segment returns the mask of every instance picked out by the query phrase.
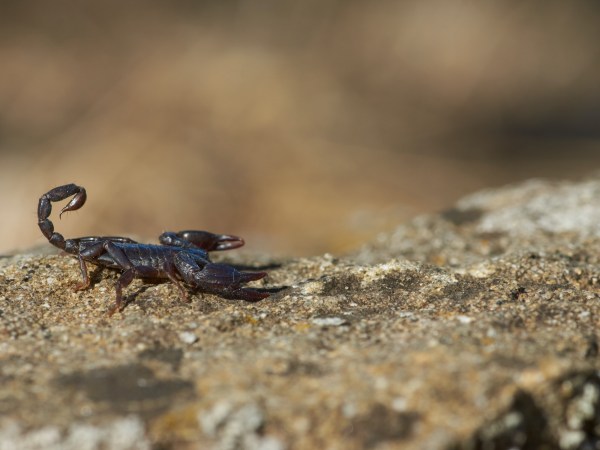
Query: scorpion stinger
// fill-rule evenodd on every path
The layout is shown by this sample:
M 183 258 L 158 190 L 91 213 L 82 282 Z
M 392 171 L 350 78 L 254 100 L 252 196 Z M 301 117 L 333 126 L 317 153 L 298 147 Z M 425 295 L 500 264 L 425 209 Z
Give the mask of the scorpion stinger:
M 52 189 L 41 197 L 38 204 L 38 225 L 44 236 L 54 245 L 61 249 L 73 254 L 75 253 L 76 244 L 75 240 L 65 240 L 61 234 L 54 231 L 54 225 L 49 219 L 52 209 L 52 202 L 58 202 L 74 195 L 73 199 L 62 209 L 59 216 L 66 212 L 76 210 L 83 206 L 87 198 L 85 189 L 74 184 L 69 184 Z

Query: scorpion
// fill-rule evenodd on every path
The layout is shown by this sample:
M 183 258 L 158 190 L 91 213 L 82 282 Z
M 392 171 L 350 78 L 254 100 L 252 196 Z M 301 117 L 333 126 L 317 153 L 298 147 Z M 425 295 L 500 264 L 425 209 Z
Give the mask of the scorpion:
M 49 219 L 52 209 L 52 203 L 61 201 L 73 196 L 67 205 L 60 210 L 59 219 L 66 212 L 77 210 L 83 206 L 87 198 L 86 189 L 75 184 L 68 184 L 52 189 L 40 197 L 38 207 L 38 224 L 41 231 L 51 244 L 67 253 L 77 257 L 83 281 L 75 287 L 76 291 L 87 289 L 90 285 L 87 263 L 123 271 L 116 283 L 116 301 L 107 312 L 109 316 L 124 309 L 123 290 L 136 278 L 151 280 L 169 280 L 176 285 L 184 301 L 190 302 L 184 284 L 199 291 L 214 294 L 223 298 L 256 301 L 269 297 L 269 293 L 260 290 L 244 287 L 245 283 L 265 278 L 267 272 L 248 272 L 240 271 L 229 265 L 210 262 L 208 252 L 234 249 L 243 246 L 245 242 L 242 238 L 233 235 L 215 234 L 206 231 L 188 230 L 176 232 L 165 231 L 159 238 L 160 245 L 139 243 L 127 237 L 111 236 L 94 236 L 66 239 L 59 233 L 54 231 L 54 224 Z

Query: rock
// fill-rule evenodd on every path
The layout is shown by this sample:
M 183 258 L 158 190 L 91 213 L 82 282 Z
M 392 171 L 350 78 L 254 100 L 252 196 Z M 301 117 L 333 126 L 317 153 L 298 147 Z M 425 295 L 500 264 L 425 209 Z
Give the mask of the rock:
M 194 333 L 185 331 L 179 333 L 179 339 L 184 343 L 188 344 L 192 344 L 198 341 L 198 338 Z
M 593 178 L 579 182 L 531 182 L 472 195 L 442 214 L 419 217 L 353 254 L 339 259 L 329 255 L 288 261 L 271 261 L 263 255 L 260 259 L 269 269 L 268 286 L 281 288 L 268 299 L 255 303 L 225 300 L 211 295 L 194 295 L 190 304 L 182 303 L 173 284 L 145 285 L 137 279 L 127 290 L 129 303 L 123 312 L 109 318 L 105 313 L 114 300 L 115 271 L 96 271 L 91 289 L 74 293 L 73 287 L 80 279 L 76 261 L 46 251 L 0 258 L 0 448 L 210 448 L 223 449 L 400 448 L 431 449 L 522 448 L 596 449 L 600 424 L 600 371 L 598 321 L 600 314 L 600 180 Z M 236 263 L 248 265 L 254 261 L 238 259 Z

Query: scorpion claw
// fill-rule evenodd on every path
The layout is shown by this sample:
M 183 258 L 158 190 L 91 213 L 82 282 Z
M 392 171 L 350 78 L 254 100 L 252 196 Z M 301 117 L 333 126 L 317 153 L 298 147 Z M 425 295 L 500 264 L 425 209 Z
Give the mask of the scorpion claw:
M 213 250 L 218 251 L 234 249 L 243 246 L 245 243 L 243 239 L 235 236 L 229 235 L 218 235 L 218 238 Z
M 268 274 L 265 272 L 240 272 L 240 283 L 246 283 L 250 281 L 254 281 L 259 280 L 265 277 Z
M 244 240 L 237 236 L 221 234 L 216 234 L 205 231 L 189 230 L 175 232 L 165 232 L 158 239 L 163 245 L 167 245 L 188 248 L 193 247 L 202 249 L 208 252 L 213 251 L 218 251 L 234 249 L 244 245 Z
M 267 274 L 266 272 L 241 272 L 230 266 L 223 264 L 209 263 L 200 271 L 196 272 L 194 279 L 195 283 L 201 290 L 215 294 L 230 299 L 237 299 L 255 301 L 268 297 L 269 293 L 259 291 L 255 289 L 242 287 L 243 284 L 264 278 Z
M 221 234 L 216 234 L 205 231 L 187 230 L 176 232 L 177 236 L 207 251 L 218 251 L 234 249 L 244 245 L 244 240 L 237 236 Z

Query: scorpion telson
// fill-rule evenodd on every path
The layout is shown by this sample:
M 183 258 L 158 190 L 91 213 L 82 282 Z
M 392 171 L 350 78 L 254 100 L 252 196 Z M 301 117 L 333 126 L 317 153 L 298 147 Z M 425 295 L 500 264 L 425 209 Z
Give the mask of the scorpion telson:
M 83 206 L 87 198 L 85 188 L 73 184 L 67 184 L 53 189 L 41 196 L 38 206 L 38 224 L 43 234 L 53 245 L 78 258 L 83 280 L 75 289 L 80 290 L 88 288 L 90 284 L 87 266 L 87 262 L 100 266 L 121 270 L 122 274 L 116 283 L 116 302 L 109 310 L 109 315 L 124 308 L 122 292 L 135 278 L 154 279 L 169 279 L 177 286 L 184 301 L 189 302 L 184 284 L 203 292 L 210 293 L 229 299 L 256 301 L 268 297 L 270 293 L 242 286 L 246 283 L 264 278 L 267 274 L 263 272 L 242 272 L 229 265 L 210 262 L 208 252 L 234 249 L 244 245 L 244 240 L 236 236 L 216 234 L 205 231 L 188 230 L 176 232 L 165 232 L 159 238 L 161 245 L 143 244 L 128 238 L 115 236 L 99 237 L 94 236 L 66 239 L 59 233 L 54 231 L 54 225 L 49 219 L 52 209 L 52 203 L 74 196 L 61 211 L 59 217 L 66 212 L 77 210 Z

